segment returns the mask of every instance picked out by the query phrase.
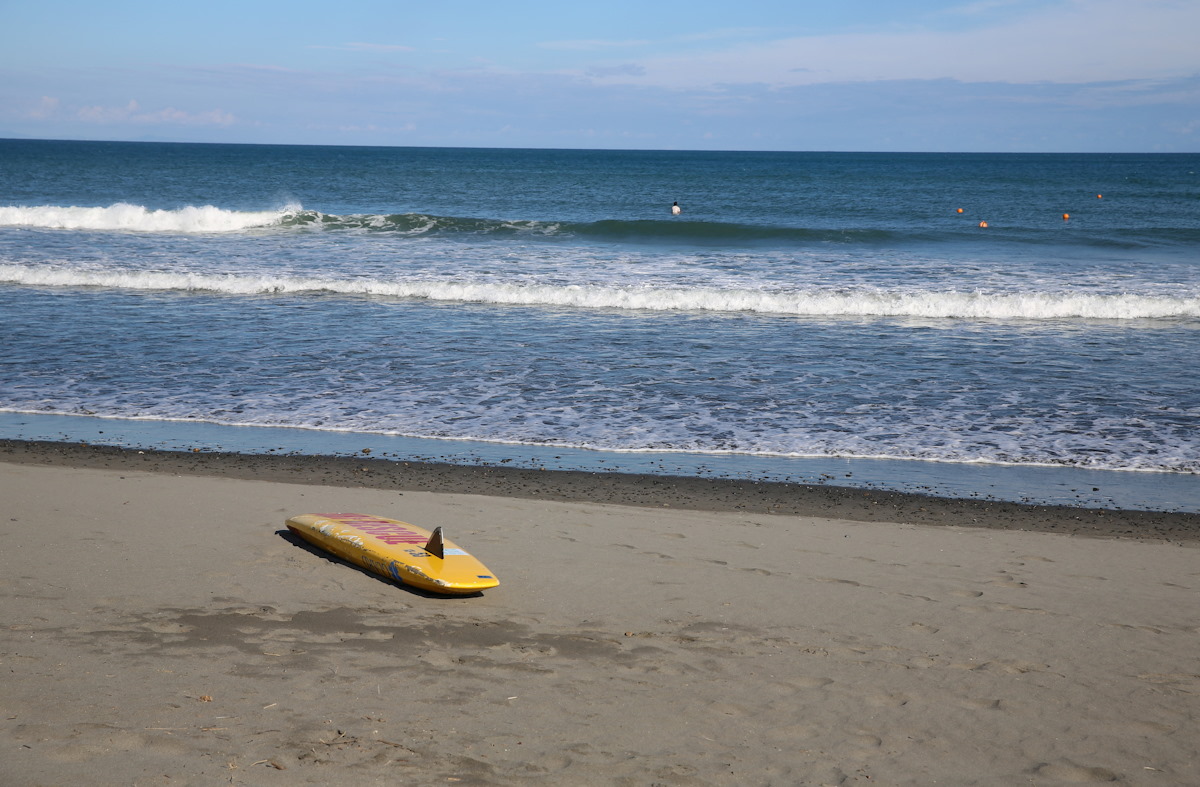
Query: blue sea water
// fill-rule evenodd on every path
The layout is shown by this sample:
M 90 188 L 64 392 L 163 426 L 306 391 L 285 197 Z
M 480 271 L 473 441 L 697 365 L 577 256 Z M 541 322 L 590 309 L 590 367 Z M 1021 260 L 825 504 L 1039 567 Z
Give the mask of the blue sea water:
M 317 454 L 371 443 L 394 456 L 448 455 L 467 459 L 807 480 L 833 478 L 936 488 L 938 478 L 969 478 L 954 494 L 987 493 L 988 479 L 1014 478 L 999 496 L 1071 502 L 1034 487 L 1104 485 L 1098 505 L 1115 485 L 1143 490 L 1117 504 L 1200 511 L 1200 155 L 735 153 L 310 147 L 27 141 L 0 143 L 0 436 L 146 440 L 148 425 L 179 440 L 197 424 L 230 427 L 208 441 L 250 450 L 282 443 Z

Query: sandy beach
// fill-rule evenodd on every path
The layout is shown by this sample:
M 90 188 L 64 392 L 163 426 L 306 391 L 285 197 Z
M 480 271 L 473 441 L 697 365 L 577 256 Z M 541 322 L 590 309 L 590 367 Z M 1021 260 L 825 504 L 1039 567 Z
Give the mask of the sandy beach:
M 8 440 L 0 444 L 0 496 L 5 502 L 0 581 L 4 612 L 0 646 L 0 783 L 16 787 L 68 784 L 275 784 L 980 785 L 1090 783 L 1187 785 L 1200 779 L 1200 515 L 1084 510 L 773 484 L 437 466 L 349 459 L 158 453 Z M 444 530 L 496 572 L 501 586 L 473 598 L 438 598 L 396 586 L 316 551 L 285 532 L 287 516 L 324 510 L 374 513 Z

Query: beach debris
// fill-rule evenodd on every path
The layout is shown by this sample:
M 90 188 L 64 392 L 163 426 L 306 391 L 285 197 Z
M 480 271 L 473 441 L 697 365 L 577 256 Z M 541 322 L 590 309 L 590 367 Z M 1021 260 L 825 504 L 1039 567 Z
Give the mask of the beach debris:
M 202 695 L 196 699 L 201 702 L 212 702 L 213 700 L 212 696 L 208 695 Z

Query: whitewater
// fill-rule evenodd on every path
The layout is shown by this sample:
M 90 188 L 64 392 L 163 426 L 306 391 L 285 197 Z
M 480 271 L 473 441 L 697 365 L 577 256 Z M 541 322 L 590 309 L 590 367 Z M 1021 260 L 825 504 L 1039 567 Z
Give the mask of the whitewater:
M 144 206 L 126 203 L 118 203 L 103 207 L 51 206 L 14 206 L 0 207 L 0 226 L 63 229 L 120 230 L 143 232 L 171 232 L 194 233 L 231 232 L 278 223 L 286 216 L 294 213 L 295 209 L 287 208 L 278 211 L 240 212 L 221 209 L 210 205 L 190 206 L 175 210 L 149 209 Z
M 1200 298 L 1135 295 L 1083 295 L 1068 293 L 996 293 L 943 291 L 907 292 L 854 291 L 828 292 L 817 291 L 777 292 L 744 289 L 674 288 L 630 285 L 619 287 L 574 284 L 565 286 L 457 281 L 387 281 L 370 278 L 341 280 L 295 277 L 196 274 L 146 271 L 96 270 L 0 265 L 0 282 L 48 287 L 100 287 L 117 289 L 214 293 L 230 295 L 301 294 L 360 295 L 388 298 L 413 298 L 449 302 L 604 309 L 734 312 L 802 316 L 866 316 L 1014 320 L 1056 320 L 1073 319 L 1116 320 L 1200 318 Z

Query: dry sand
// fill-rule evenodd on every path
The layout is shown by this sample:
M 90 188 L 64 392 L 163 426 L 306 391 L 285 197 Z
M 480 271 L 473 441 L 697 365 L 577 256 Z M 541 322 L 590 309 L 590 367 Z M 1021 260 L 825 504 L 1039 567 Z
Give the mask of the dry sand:
M 0 623 L 0 785 L 104 784 L 556 785 L 1041 784 L 1107 782 L 1188 786 L 1200 781 L 1200 517 L 1030 508 L 800 488 L 417 467 L 389 475 L 374 464 L 239 457 L 194 457 L 6 442 L 0 449 L 2 619 Z M 471 598 L 437 598 L 409 591 L 314 551 L 283 530 L 288 515 L 335 510 L 382 514 L 445 531 L 496 571 L 501 587 Z

